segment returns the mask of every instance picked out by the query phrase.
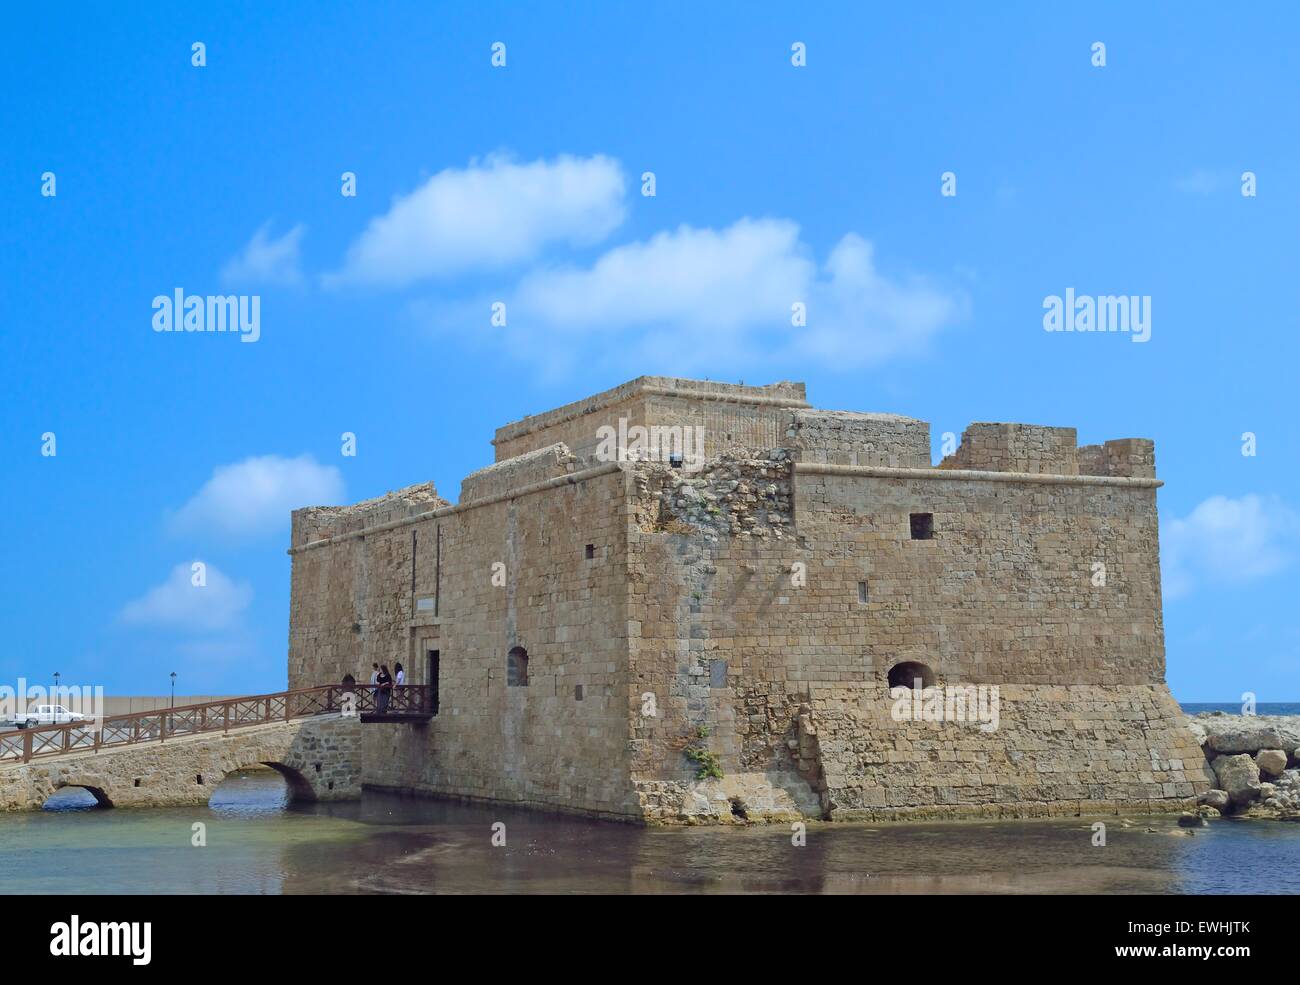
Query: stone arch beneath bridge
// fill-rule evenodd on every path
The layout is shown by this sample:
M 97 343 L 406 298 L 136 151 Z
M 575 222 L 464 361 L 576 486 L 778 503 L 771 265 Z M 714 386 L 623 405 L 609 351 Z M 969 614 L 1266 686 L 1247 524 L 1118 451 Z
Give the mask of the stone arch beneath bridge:
M 83 782 L 57 782 L 43 800 L 39 806 L 43 807 L 48 800 L 60 791 L 66 789 L 81 789 L 86 791 L 94 797 L 98 808 L 110 808 L 114 806 L 112 800 L 102 787 Z
M 227 734 L 218 733 L 136 745 L 36 759 L 28 763 L 0 762 L 0 810 L 38 810 L 58 788 L 80 785 L 91 791 L 102 804 L 119 807 L 206 805 L 215 786 L 229 773 L 252 763 L 264 763 L 285 776 L 294 799 L 357 799 L 360 795 L 361 725 L 358 718 L 329 715 L 236 729 Z
M 301 768 L 275 760 L 248 761 L 227 770 L 219 777 L 213 777 L 212 787 L 217 787 L 230 776 L 257 765 L 270 768 L 285 780 L 289 793 L 289 802 L 308 802 L 322 799 L 315 786 Z M 314 763 L 306 768 L 314 772 Z M 325 794 L 332 792 L 326 789 Z

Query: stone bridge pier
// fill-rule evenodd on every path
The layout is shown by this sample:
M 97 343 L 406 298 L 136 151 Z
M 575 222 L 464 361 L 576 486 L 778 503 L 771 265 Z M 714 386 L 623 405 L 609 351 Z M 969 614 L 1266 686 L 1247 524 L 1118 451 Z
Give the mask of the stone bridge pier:
M 214 788 L 230 773 L 256 764 L 271 766 L 287 778 L 293 799 L 319 800 L 360 798 L 361 724 L 356 716 L 324 715 L 235 729 L 227 734 L 214 733 L 143 743 L 96 752 L 78 752 L 21 763 L 0 763 L 0 810 L 38 810 L 54 792 L 64 787 L 81 787 L 91 792 L 103 807 L 206 805 Z

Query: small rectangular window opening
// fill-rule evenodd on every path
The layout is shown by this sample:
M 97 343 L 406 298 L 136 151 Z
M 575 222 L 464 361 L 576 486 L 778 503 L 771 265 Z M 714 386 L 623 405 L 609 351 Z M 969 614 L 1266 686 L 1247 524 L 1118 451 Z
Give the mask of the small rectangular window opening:
M 574 699 L 581 702 L 584 698 L 583 685 L 579 684 L 574 686 Z
M 869 600 L 868 591 L 868 584 L 865 580 L 858 582 L 858 602 L 865 605 Z
M 917 540 L 924 540 L 933 539 L 933 513 L 915 513 L 910 515 L 911 538 Z
M 594 550 L 595 552 L 594 544 L 587 544 L 585 547 L 585 558 L 589 560 L 594 559 Z

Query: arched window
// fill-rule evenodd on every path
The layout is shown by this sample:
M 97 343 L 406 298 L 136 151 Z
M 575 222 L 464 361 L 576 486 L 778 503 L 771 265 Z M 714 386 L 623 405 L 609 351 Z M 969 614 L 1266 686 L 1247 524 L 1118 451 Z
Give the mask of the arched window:
M 517 645 L 509 651 L 507 657 L 507 686 L 528 686 L 528 654 L 525 648 Z
M 916 683 L 919 679 L 921 688 L 933 687 L 935 680 L 933 672 L 928 666 L 918 662 L 910 661 L 905 661 L 894 665 L 888 672 L 888 685 L 890 689 L 898 687 L 913 689 L 919 687 Z

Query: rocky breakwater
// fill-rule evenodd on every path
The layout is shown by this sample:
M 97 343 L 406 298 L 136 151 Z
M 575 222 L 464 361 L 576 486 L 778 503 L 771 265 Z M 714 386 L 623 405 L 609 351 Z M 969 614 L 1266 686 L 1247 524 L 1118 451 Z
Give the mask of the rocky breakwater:
M 1188 718 L 1188 724 L 1200 741 L 1210 767 L 1217 781 L 1217 787 L 1199 796 L 1201 813 L 1300 821 L 1300 716 L 1258 716 L 1232 715 L 1221 712 L 1204 712 Z

